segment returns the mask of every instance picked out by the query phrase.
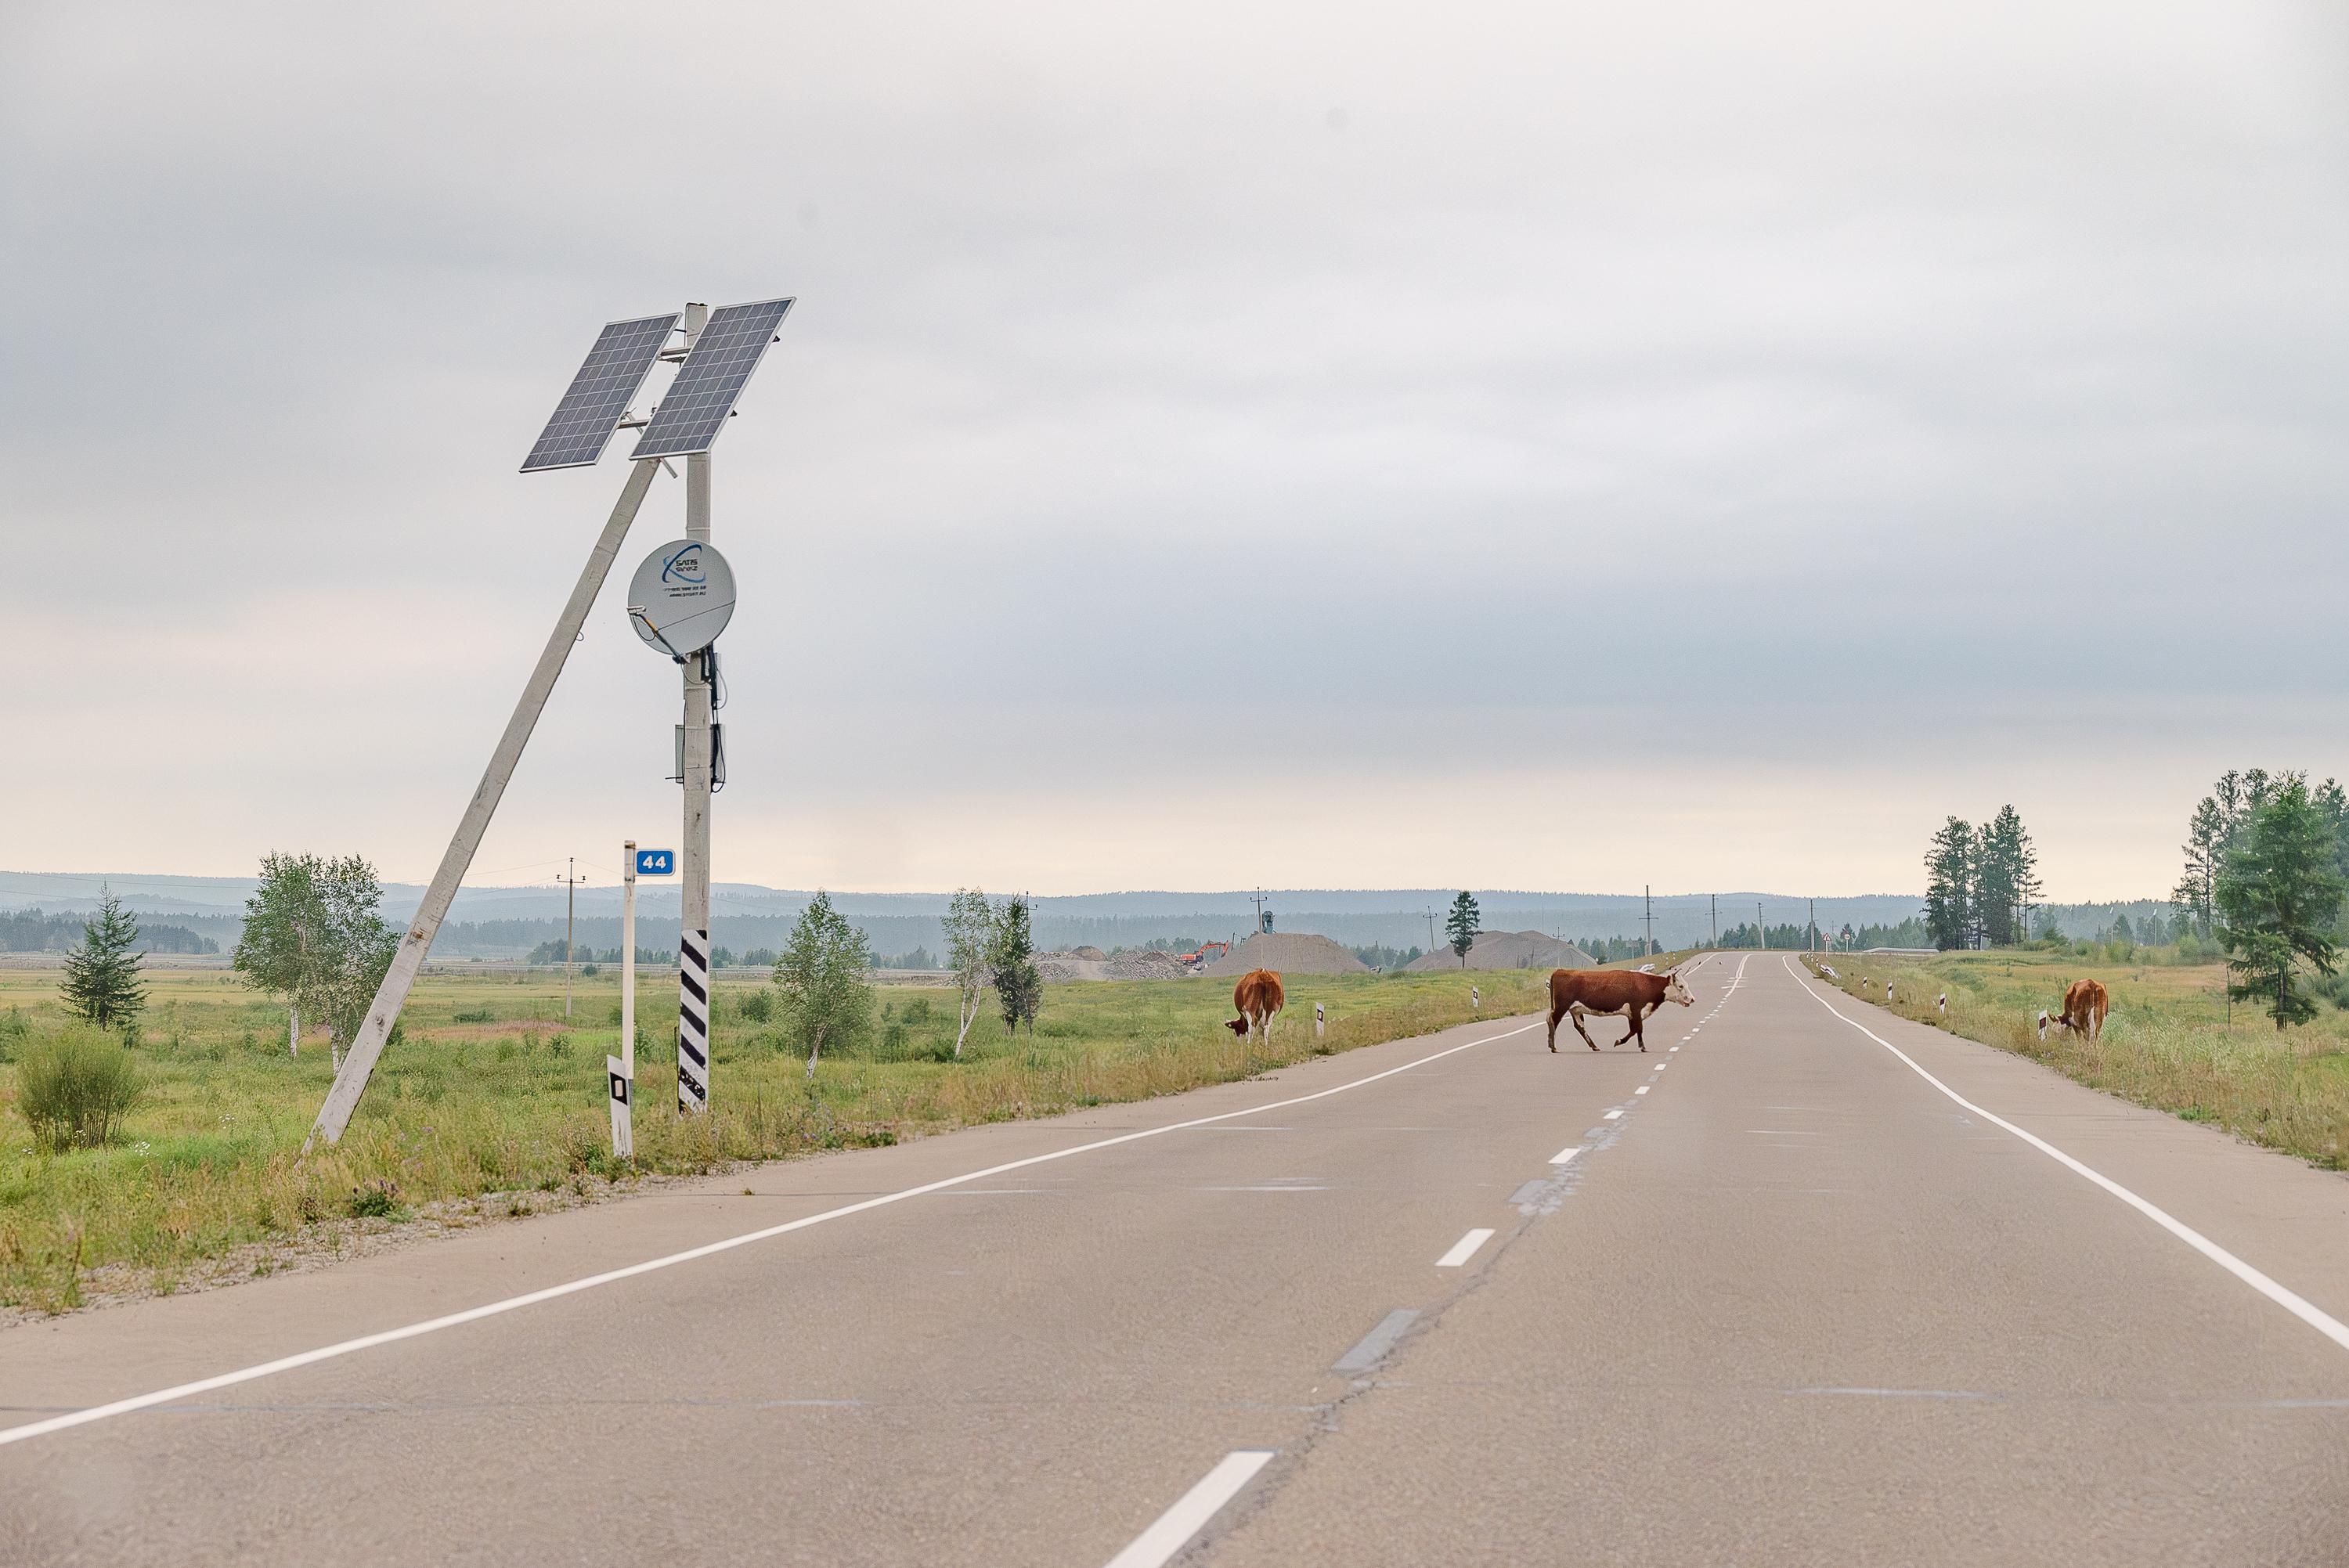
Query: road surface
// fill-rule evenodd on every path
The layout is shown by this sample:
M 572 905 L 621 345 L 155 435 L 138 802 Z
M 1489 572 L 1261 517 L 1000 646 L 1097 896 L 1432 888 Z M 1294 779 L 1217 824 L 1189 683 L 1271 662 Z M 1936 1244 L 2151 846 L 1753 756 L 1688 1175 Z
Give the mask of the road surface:
M 1504 1019 L 1312 1061 L 1244 1085 L 764 1169 L 272 1281 L 77 1315 L 0 1332 L 0 1563 L 1147 1564 L 2349 1563 L 2349 1181 L 2091 1092 L 2016 1059 L 1809 985 L 1778 954 L 1708 959 L 1689 976 L 1698 1001 L 1651 1023 L 1651 1053 L 1543 1048 L 1539 1025 Z

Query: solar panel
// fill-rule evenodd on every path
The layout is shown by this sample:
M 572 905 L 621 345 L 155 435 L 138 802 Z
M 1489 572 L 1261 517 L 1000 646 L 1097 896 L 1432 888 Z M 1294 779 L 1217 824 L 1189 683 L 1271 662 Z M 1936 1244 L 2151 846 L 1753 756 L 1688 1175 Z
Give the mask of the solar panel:
M 631 460 L 708 451 L 750 376 L 756 369 L 792 301 L 786 298 L 721 307 L 711 315 L 631 455 Z
M 667 315 L 606 324 L 521 469 L 523 472 L 595 464 L 678 321 L 678 312 Z

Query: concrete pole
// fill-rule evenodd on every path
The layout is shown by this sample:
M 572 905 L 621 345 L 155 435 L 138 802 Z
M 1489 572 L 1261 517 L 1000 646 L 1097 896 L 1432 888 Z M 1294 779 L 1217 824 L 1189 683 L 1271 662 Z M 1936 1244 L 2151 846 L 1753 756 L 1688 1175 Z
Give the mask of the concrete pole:
M 365 1089 L 386 1041 L 530 737 L 660 465 L 658 459 L 636 461 L 542 654 L 476 790 L 342 1064 L 305 1147 L 306 1150 L 322 1136 L 330 1144 L 338 1141 Z
M 684 795 L 681 852 L 680 1009 L 678 1101 L 682 1113 L 696 1114 L 708 1110 L 709 1088 L 708 1032 L 712 778 L 712 688 L 707 674 L 715 652 L 688 656 L 683 665 L 684 735 Z M 709 455 L 705 451 L 687 457 L 687 538 L 699 543 L 711 541 Z M 688 304 L 684 322 L 687 348 L 694 346 L 709 316 L 706 304 Z

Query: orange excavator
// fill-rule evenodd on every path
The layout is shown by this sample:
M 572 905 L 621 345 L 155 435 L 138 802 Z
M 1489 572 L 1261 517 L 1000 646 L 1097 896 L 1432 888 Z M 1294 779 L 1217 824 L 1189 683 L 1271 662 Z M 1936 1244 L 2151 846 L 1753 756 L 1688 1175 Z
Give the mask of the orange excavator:
M 1177 961 L 1189 965 L 1203 966 L 1208 963 L 1219 960 L 1229 953 L 1230 943 L 1204 942 L 1195 951 L 1173 954 Z

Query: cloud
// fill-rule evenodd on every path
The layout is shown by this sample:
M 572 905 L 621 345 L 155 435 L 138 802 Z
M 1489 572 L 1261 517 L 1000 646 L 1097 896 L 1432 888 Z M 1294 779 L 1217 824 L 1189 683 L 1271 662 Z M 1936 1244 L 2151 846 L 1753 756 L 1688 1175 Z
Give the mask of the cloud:
M 796 293 L 802 303 L 717 453 L 718 538 L 742 578 L 719 856 L 726 874 L 786 885 L 1184 885 L 1287 881 L 1627 886 L 1667 843 L 1685 882 L 1906 886 L 1931 821 L 2032 798 L 2057 891 L 2122 893 L 2165 886 L 2195 780 L 2251 760 L 2348 772 L 2337 707 L 2349 215 L 2343 35 L 2313 6 L 2154 5 L 1069 6 L 681 7 L 654 28 L 623 7 L 16 6 L 0 57 L 0 253 L 21 304 L 0 329 L 0 601 L 26 659 L 71 673 L 6 684 L 0 723 L 67 760 L 10 780 L 9 817 L 57 825 L 11 859 L 234 872 L 285 834 L 426 874 L 622 475 L 512 471 L 600 321 L 680 304 Z M 674 676 L 626 635 L 614 590 L 599 607 L 481 863 L 522 862 L 667 820 Z M 681 486 L 661 481 L 626 560 L 678 530 Z

